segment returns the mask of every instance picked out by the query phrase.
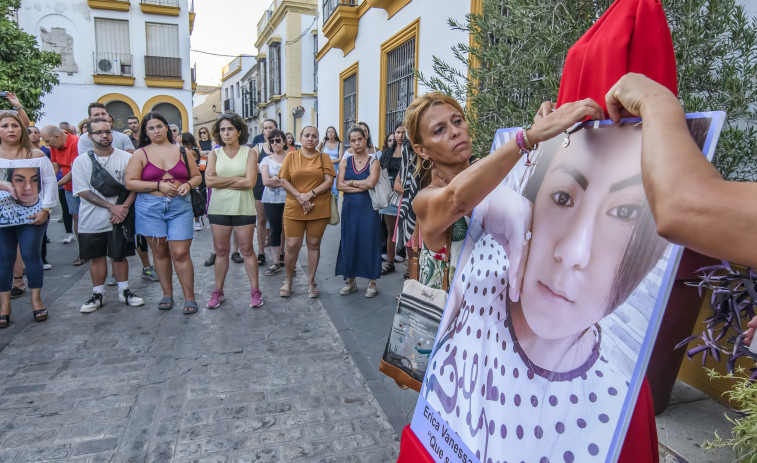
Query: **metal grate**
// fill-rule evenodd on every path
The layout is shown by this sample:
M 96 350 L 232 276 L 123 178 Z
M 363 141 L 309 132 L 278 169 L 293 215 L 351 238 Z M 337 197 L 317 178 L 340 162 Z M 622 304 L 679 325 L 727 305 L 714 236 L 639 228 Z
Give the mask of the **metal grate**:
M 323 0 L 323 24 L 325 24 L 337 8 L 339 5 L 352 6 L 356 6 L 357 0 Z
M 387 54 L 387 65 L 386 114 L 385 135 L 393 132 L 396 125 L 402 122 L 404 118 L 405 110 L 414 99 L 415 83 L 414 67 L 415 63 L 415 38 L 412 38 Z
M 181 59 L 179 58 L 156 56 L 145 56 L 145 77 L 152 77 L 177 78 L 182 78 L 181 65 Z
M 349 147 L 348 130 L 356 123 L 357 117 L 356 111 L 357 107 L 357 74 L 355 73 L 344 79 L 343 84 L 343 111 L 344 119 L 342 127 L 342 137 L 346 146 Z
M 179 7 L 179 0 L 140 0 L 140 3 L 145 4 L 164 6 L 177 7 Z

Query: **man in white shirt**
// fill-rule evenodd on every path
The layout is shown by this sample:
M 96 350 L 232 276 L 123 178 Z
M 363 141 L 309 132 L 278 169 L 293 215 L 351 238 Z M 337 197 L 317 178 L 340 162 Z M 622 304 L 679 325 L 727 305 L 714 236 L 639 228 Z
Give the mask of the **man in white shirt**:
M 121 132 L 113 131 L 112 134 L 112 146 L 117 149 L 133 153 L 135 149 L 130 138 Z M 95 102 L 88 105 L 88 114 L 90 120 L 101 118 L 107 121 L 112 120 L 106 109 L 104 104 Z M 85 154 L 93 149 L 93 142 L 88 136 L 81 136 L 79 139 L 77 149 L 79 154 Z
M 80 255 L 91 259 L 90 272 L 93 285 L 93 296 L 81 306 L 80 310 L 83 314 L 93 312 L 102 306 L 105 280 L 107 275 L 107 257 L 112 258 L 114 275 L 117 281 L 120 302 L 133 306 L 140 306 L 145 303 L 128 288 L 128 266 L 127 257 L 135 255 L 134 237 L 124 238 L 121 228 L 128 227 L 130 219 L 133 232 L 133 216 L 129 217 L 129 209 L 136 197 L 135 193 L 126 191 L 124 185 L 124 176 L 131 154 L 112 147 L 113 133 L 110 123 L 105 118 L 91 118 L 87 124 L 87 137 L 93 145 L 93 150 L 79 155 L 74 162 L 72 170 L 73 194 L 82 199 L 79 212 L 79 241 Z M 92 184 L 95 161 L 110 175 L 109 184 L 103 186 L 101 181 L 108 176 L 99 175 L 96 188 Z M 106 197 L 100 190 L 106 189 L 122 191 L 119 195 Z M 121 204 L 117 204 L 119 197 L 126 197 Z

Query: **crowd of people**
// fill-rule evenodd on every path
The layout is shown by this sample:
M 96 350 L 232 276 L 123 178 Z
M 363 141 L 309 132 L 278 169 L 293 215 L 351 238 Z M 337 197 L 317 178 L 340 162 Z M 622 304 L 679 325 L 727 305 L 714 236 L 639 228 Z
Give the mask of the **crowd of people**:
M 3 240 L 4 254 L 13 253 L 14 267 L 5 269 L 10 288 L 0 287 L 0 328 L 10 325 L 10 299 L 24 295 L 27 283 L 32 294 L 35 320 L 42 321 L 48 316 L 40 297 L 43 271 L 52 267 L 46 258 L 50 209 L 59 205 L 64 231 L 63 244 L 79 244 L 74 267 L 88 263 L 93 292 L 80 307 L 81 313 L 90 313 L 105 305 L 105 286 L 118 286 L 118 301 L 133 307 L 147 302 L 128 288 L 129 257 L 139 256 L 143 278 L 159 282 L 164 296 L 154 303 L 161 311 L 174 307 L 173 282 L 174 273 L 183 292 L 183 314 L 194 314 L 200 309 L 195 296 L 194 266 L 189 253 L 195 233 L 209 223 L 214 245 L 205 266 L 214 266 L 215 290 L 207 296 L 207 307 L 214 310 L 222 305 L 229 260 L 244 265 L 250 284 L 250 308 L 264 305 L 259 283 L 260 272 L 269 278 L 285 270 L 279 297 L 290 297 L 297 256 L 305 244 L 308 263 L 307 295 L 312 298 L 320 296 L 316 281 L 322 237 L 341 199 L 341 236 L 335 274 L 344 276 L 345 284 L 339 293 L 345 296 L 357 290 L 357 278 L 368 279 L 365 297 L 374 297 L 378 291 L 377 279 L 395 270 L 394 264 L 403 260 L 394 239 L 404 182 L 412 177 L 412 163 L 406 162 L 413 154 L 402 126 L 384 140 L 382 150 L 373 144 L 368 124 L 360 122 L 348 130 L 346 147 L 335 127 L 328 127 L 322 137 L 317 127 L 304 126 L 296 143 L 294 134 L 281 131 L 275 121 L 267 118 L 261 125 L 261 133 L 250 140 L 250 132 L 243 118 L 232 112 L 223 113 L 210 128 L 202 126 L 194 137 L 155 112 L 128 117 L 125 131 L 117 131 L 105 105 L 95 102 L 88 105 L 88 116 L 76 126 L 64 121 L 57 125 L 33 126 L 14 94 L 7 95 L 15 110 L 0 113 L 0 159 L 13 168 L 23 159 L 32 159 L 40 166 L 36 174 L 37 196 L 34 213 L 20 218 L 19 225 L 0 228 L 3 233 L 16 233 L 16 238 Z M 377 211 L 368 192 L 376 185 L 381 169 L 387 169 L 397 192 L 389 206 Z M 205 214 L 196 212 L 190 196 L 194 189 L 206 206 Z M 268 259 L 264 248 L 271 247 Z

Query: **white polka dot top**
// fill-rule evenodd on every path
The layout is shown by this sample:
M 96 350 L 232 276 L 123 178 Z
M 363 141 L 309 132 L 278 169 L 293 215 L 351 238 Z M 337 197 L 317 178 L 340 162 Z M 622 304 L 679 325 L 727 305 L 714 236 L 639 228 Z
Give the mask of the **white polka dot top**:
M 555 373 L 533 364 L 519 347 L 508 317 L 506 297 L 508 260 L 501 244 L 487 234 L 479 239 L 461 274 L 464 291 L 462 304 L 459 313 L 438 343 L 430 360 L 428 377 L 422 392 L 429 403 L 450 425 L 483 463 L 556 462 L 605 461 L 627 389 L 626 379 L 613 370 L 600 352 L 601 333 L 597 325 L 594 329 L 596 342 L 590 358 L 581 366 L 571 371 Z

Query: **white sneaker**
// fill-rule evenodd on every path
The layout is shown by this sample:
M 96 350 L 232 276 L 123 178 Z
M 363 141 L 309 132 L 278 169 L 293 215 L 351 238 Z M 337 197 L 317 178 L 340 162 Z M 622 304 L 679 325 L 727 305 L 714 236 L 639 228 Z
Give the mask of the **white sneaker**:
M 119 301 L 133 307 L 141 306 L 144 305 L 144 300 L 136 295 L 128 288 L 119 293 Z
M 50 270 L 52 267 L 52 265 L 48 263 L 43 263 L 43 269 L 46 270 Z
M 395 262 L 403 262 L 405 259 L 403 257 L 399 256 L 395 256 Z
M 63 244 L 69 244 L 73 241 L 75 240 L 75 235 L 72 233 L 67 233 L 62 241 Z
M 387 261 L 388 257 L 387 254 L 381 254 L 382 260 L 383 261 Z
M 111 275 L 112 276 L 107 277 L 105 283 L 105 285 L 110 286 L 116 286 L 118 283 L 115 277 Z
M 195 221 L 194 224 L 194 230 L 197 231 L 201 231 L 203 228 L 203 226 L 201 222 L 199 221 Z
M 93 312 L 103 306 L 103 295 L 100 293 L 93 293 L 91 298 L 83 304 L 80 308 L 80 313 L 89 313 Z

